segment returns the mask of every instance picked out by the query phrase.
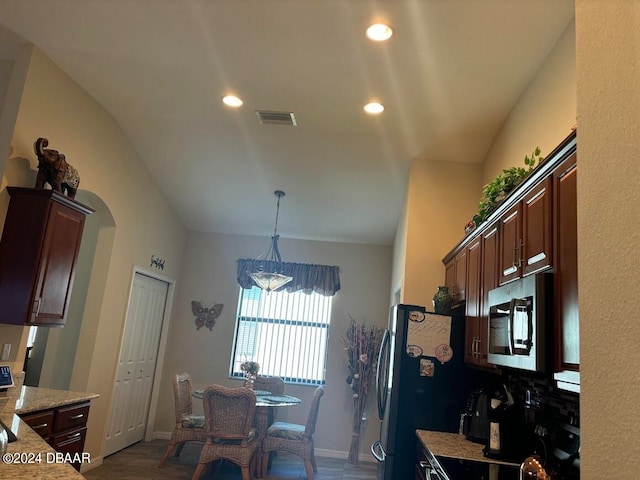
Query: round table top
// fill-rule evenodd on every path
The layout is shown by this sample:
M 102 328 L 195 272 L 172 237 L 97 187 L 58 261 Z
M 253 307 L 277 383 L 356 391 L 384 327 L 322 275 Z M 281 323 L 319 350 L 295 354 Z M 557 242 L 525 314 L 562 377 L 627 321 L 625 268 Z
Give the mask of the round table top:
M 301 403 L 301 399 L 288 395 L 277 395 L 267 391 L 256 390 L 256 406 L 261 407 L 266 407 L 270 406 L 274 407 L 295 405 Z M 193 391 L 193 396 L 196 398 L 203 399 L 204 389 L 198 389 Z

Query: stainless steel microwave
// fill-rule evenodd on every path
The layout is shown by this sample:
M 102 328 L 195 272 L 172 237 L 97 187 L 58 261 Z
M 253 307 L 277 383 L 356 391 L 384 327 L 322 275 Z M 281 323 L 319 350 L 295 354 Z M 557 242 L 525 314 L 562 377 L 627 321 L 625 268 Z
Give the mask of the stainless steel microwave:
M 531 371 L 543 372 L 548 368 L 549 356 L 553 349 L 550 326 L 553 313 L 552 284 L 553 277 L 551 273 L 538 273 L 514 281 L 490 291 L 488 295 L 489 307 L 488 361 L 496 365 Z

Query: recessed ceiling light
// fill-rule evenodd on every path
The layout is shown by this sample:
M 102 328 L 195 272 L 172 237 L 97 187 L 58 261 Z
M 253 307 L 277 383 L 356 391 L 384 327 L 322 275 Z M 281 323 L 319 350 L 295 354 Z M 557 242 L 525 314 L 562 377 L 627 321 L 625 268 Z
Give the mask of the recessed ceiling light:
M 374 41 L 384 41 L 390 38 L 393 34 L 393 30 L 388 25 L 377 23 L 368 27 L 366 31 L 366 36 L 370 39 Z
M 363 107 L 365 111 L 366 112 L 373 115 L 382 113 L 384 110 L 384 106 L 381 104 L 377 102 L 370 102 Z
M 243 103 L 243 102 L 239 97 L 232 95 L 226 95 L 228 96 L 224 96 L 222 100 L 225 105 L 232 107 L 240 107 Z

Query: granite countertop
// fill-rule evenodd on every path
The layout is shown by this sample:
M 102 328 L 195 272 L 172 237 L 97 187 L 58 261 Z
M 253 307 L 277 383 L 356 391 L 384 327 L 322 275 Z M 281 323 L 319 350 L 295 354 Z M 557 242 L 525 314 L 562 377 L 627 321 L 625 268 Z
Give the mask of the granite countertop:
M 80 392 L 25 386 L 22 386 L 20 389 L 13 392 L 10 390 L 6 398 L 6 404 L 3 405 L 4 400 L 0 398 L 0 414 L 5 413 L 16 413 L 22 415 L 36 411 L 45 410 L 97 398 L 98 394 L 84 392 Z
M 84 477 L 68 463 L 62 463 L 56 458 L 54 449 L 28 426 L 18 415 L 64 406 L 97 398 L 98 394 L 23 386 L 9 391 L 6 395 L 0 398 L 0 418 L 17 435 L 17 441 L 8 444 L 6 453 L 12 456 L 0 458 L 0 478 L 47 480 L 83 479 Z
M 434 456 L 455 458 L 480 462 L 486 462 L 514 466 L 518 466 L 518 464 L 485 457 L 483 453 L 483 445 L 469 441 L 465 436 L 457 433 L 438 432 L 425 430 L 416 430 L 416 435 L 425 448 L 427 448 Z

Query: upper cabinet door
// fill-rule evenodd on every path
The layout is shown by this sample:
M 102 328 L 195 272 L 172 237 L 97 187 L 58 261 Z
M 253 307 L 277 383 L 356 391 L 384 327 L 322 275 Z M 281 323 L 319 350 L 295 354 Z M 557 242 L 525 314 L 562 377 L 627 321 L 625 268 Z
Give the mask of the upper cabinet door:
M 0 323 L 38 325 L 64 325 L 74 277 L 74 271 L 86 216 L 94 210 L 51 190 L 16 187 L 7 187 L 10 199 L 0 245 Z
M 523 209 L 523 226 L 522 237 L 518 253 L 518 260 L 522 270 L 522 276 L 537 272 L 551 266 L 552 262 L 552 180 L 550 176 L 525 196 L 522 203 Z
M 560 385 L 575 390 L 575 385 L 579 385 L 579 365 L 580 361 L 579 348 L 578 274 L 577 255 L 577 157 L 575 153 L 564 161 L 554 174 L 554 200 L 556 216 L 555 223 L 555 273 L 554 278 L 555 310 L 555 361 L 555 378 Z
M 85 220 L 85 215 L 64 205 L 53 203 L 50 209 L 43 245 L 39 272 L 34 300 L 34 306 L 29 323 L 39 325 L 52 324 L 59 325 L 64 324 L 73 284 L 75 263 L 77 258 Z
M 466 316 L 471 317 L 477 317 L 480 315 L 481 271 L 482 271 L 481 264 L 482 259 L 481 252 L 481 238 L 477 237 L 467 248 L 467 258 L 466 279 L 465 294 L 466 302 L 465 306 L 466 310 Z
M 502 285 L 520 277 L 520 271 L 518 254 L 521 244 L 522 220 L 522 203 L 517 203 L 503 215 L 500 220 L 499 237 L 500 235 L 499 248 L 499 257 L 500 273 L 499 284 Z
M 450 292 L 452 295 L 456 304 L 466 300 L 466 296 L 467 264 L 467 250 L 463 250 L 456 256 L 454 261 L 455 265 L 455 280 L 453 292 Z

